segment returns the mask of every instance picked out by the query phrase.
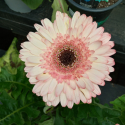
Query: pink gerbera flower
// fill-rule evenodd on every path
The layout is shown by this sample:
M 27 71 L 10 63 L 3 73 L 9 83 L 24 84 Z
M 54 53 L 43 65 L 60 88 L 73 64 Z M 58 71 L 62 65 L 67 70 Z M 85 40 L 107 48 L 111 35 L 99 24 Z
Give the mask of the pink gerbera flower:
M 111 49 L 114 45 L 114 41 L 109 41 L 112 36 L 108 33 L 104 33 L 104 28 L 102 27 L 97 28 L 97 23 L 92 21 L 92 16 L 87 17 L 84 13 L 81 17 L 79 12 L 75 12 L 75 13 L 72 19 L 66 14 L 64 14 L 58 11 L 56 14 L 56 19 L 53 24 L 48 18 L 41 21 L 42 25 L 36 24 L 34 25 L 37 31 L 36 33 L 30 32 L 27 37 L 29 41 L 22 43 L 20 47 L 24 48 L 20 50 L 20 56 L 21 60 L 25 61 L 25 72 L 27 72 L 27 76 L 31 84 L 35 84 L 33 91 L 37 96 L 43 96 L 43 101 L 47 102 L 47 105 L 51 105 L 56 106 L 60 102 L 63 107 L 67 106 L 72 109 L 74 103 L 79 104 L 80 100 L 84 103 L 92 103 L 92 97 L 96 97 L 96 95 L 100 95 L 101 93 L 100 89 L 98 85 L 104 86 L 105 84 L 104 80 L 111 81 L 111 76 L 110 78 L 109 73 L 114 71 L 113 65 L 115 64 L 114 60 L 110 56 L 116 53 L 115 49 Z

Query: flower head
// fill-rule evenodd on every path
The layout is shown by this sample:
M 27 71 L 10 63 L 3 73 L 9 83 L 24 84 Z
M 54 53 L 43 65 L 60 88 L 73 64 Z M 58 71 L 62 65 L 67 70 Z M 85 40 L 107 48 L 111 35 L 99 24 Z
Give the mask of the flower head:
M 110 78 L 109 73 L 114 71 L 113 65 L 115 64 L 114 60 L 109 56 L 113 55 L 116 51 L 114 49 L 110 49 L 114 46 L 114 41 L 109 41 L 112 36 L 108 33 L 104 33 L 104 28 L 102 27 L 97 28 L 97 23 L 92 21 L 92 16 L 87 17 L 84 14 L 80 16 L 80 12 L 75 12 L 75 13 L 72 19 L 66 14 L 64 14 L 58 11 L 56 14 L 56 19 L 53 23 L 47 19 L 42 20 L 41 22 L 43 26 L 36 24 L 34 25 L 37 31 L 36 33 L 30 32 L 27 37 L 29 41 L 22 43 L 20 47 L 24 48 L 20 50 L 20 56 L 21 60 L 25 61 L 25 72 L 27 72 L 27 76 L 31 84 L 35 84 L 33 90 L 34 93 L 39 96 L 43 96 L 43 101 L 47 102 L 47 105 L 51 105 L 56 106 L 60 102 L 63 107 L 67 106 L 72 109 L 74 103 L 79 104 L 80 100 L 84 103 L 91 103 L 92 99 L 91 98 L 101 94 L 100 89 L 98 85 L 104 86 L 105 84 L 104 80 L 111 81 L 111 76 Z

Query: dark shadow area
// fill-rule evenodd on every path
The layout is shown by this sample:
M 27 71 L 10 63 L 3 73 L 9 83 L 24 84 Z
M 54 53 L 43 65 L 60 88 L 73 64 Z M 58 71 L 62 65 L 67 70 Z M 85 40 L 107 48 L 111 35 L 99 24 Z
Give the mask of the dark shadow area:
M 18 51 L 19 50 L 21 49 L 20 44 L 25 41 L 27 40 L 27 38 L 23 36 L 16 34 L 12 33 L 12 31 L 10 30 L 5 29 L 0 27 L 0 49 L 3 50 L 5 50 L 6 51 L 9 47 L 11 43 L 15 36 L 18 40 L 17 47 Z M 1 52 L 3 51 L 0 51 L 0 53 Z

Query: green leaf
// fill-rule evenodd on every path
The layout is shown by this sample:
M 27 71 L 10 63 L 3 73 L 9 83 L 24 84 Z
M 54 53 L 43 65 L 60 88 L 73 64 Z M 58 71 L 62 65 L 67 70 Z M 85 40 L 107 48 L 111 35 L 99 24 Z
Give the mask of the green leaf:
M 53 109 L 55 107 L 51 106 L 45 106 L 43 110 L 45 114 L 50 113 Z
M 50 118 L 50 116 L 43 114 L 41 117 L 40 121 L 38 122 L 42 122 Z
M 56 17 L 56 12 L 59 11 L 63 13 L 67 13 L 70 17 L 68 10 L 68 6 L 65 0 L 54 0 L 52 5 L 53 11 L 51 19 L 51 20 L 53 23 Z
M 111 121 L 107 120 L 105 120 L 100 123 L 98 124 L 101 125 L 115 125 L 115 123 Z
M 33 10 L 37 8 L 42 4 L 43 0 L 22 0 L 29 8 L 33 9 Z
M 119 97 L 113 101 L 109 102 L 112 104 L 113 104 L 114 108 L 124 111 L 122 110 L 125 110 L 125 94 L 123 95 L 120 97 Z
M 78 125 L 77 124 L 79 123 L 80 125 L 80 121 L 84 120 L 82 121 L 87 125 L 91 124 L 93 121 L 93 124 L 98 125 L 99 123 L 99 125 L 107 119 L 106 123 L 108 121 L 110 123 L 116 123 L 111 119 L 116 118 L 118 118 L 121 114 L 121 112 L 115 109 L 107 107 L 95 102 L 96 103 L 86 104 L 81 103 L 78 105 L 74 105 L 72 109 L 64 108 L 60 106 L 59 110 L 62 118 L 65 119 L 66 123 L 69 124 L 72 122 L 72 124 Z M 90 118 L 91 120 L 87 119 Z
M 59 114 L 59 109 L 60 108 L 56 109 L 56 116 L 54 125 L 65 125 L 64 120 Z
M 17 72 L 21 72 L 14 75 L 7 71 L 7 69 L 3 68 L 1 69 L 0 78 L 0 89 L 6 89 L 12 91 L 12 95 L 16 100 L 17 98 L 21 93 L 22 89 L 27 92 L 26 93 L 26 95 L 28 91 L 31 91 L 33 86 L 31 85 L 26 77 L 26 74 L 24 72 L 24 68 L 25 67 L 21 66 L 17 68 Z M 25 89 L 26 87 L 26 91 Z
M 37 125 L 54 125 L 54 118 L 52 118 L 48 120 L 43 122 L 44 123 L 40 123 Z
M 0 100 L 2 103 L 0 106 L 0 125 L 10 125 L 14 123 L 18 125 L 23 125 L 25 122 L 23 118 L 23 113 L 26 113 L 28 118 L 29 119 L 33 120 L 34 118 L 38 117 L 38 116 L 40 113 L 40 111 L 36 109 L 37 107 L 35 106 L 34 108 L 34 104 L 38 102 L 35 101 L 29 102 L 24 105 L 21 105 L 17 102 L 19 101 L 14 100 L 13 98 L 9 96 L 7 92 L 3 90 L 1 94 L 0 95 Z M 42 101 L 41 100 L 41 104 L 42 108 L 44 106 Z
M 8 71 L 12 73 L 12 74 L 16 74 L 17 70 L 17 66 L 18 67 L 25 64 L 20 60 L 19 55 L 19 53 L 16 47 L 17 39 L 18 38 L 14 38 L 9 48 L 5 54 L 5 55 L 0 58 L 0 70 L 1 72 L 1 67 L 6 67 Z
M 41 108 L 43 109 L 45 105 L 43 101 L 42 102 L 42 98 L 37 96 L 32 93 L 32 88 L 33 86 L 31 85 L 26 77 L 26 75 L 24 72 L 24 68 L 25 67 L 21 66 L 17 68 L 17 74 L 12 74 L 5 69 L 6 68 L 1 68 L 0 77 L 0 87 L 1 91 L 0 98 L 0 103 L 1 101 L 2 105 L 0 105 L 0 125 L 10 125 L 14 124 L 19 125 L 23 125 L 28 124 L 26 125 L 33 123 L 32 125 L 38 124 L 40 120 L 41 121 L 49 118 L 51 117 L 46 116 L 40 117 L 44 114 L 42 109 Z M 6 91 L 4 90 L 5 88 L 6 90 Z M 18 122 L 21 121 L 20 123 Z M 24 116 L 25 114 L 25 118 Z
M 87 118 L 83 120 L 82 119 L 82 124 L 85 125 L 99 125 L 97 118 L 93 118 L 89 117 Z
M 123 95 L 120 97 L 119 97 L 113 101 L 109 103 L 113 104 L 113 106 L 116 110 L 117 109 L 121 111 L 121 115 L 118 119 L 112 119 L 112 121 L 116 121 L 117 120 L 117 123 L 121 124 L 120 125 L 124 124 L 122 125 L 125 125 L 125 94 Z

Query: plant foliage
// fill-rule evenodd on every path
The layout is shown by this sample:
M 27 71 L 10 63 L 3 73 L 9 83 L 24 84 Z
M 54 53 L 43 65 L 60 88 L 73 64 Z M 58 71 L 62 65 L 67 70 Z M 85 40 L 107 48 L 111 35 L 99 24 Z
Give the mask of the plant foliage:
M 53 23 L 56 17 L 56 12 L 59 11 L 63 13 L 67 13 L 70 17 L 68 10 L 68 6 L 65 0 L 54 0 L 52 5 L 53 11 L 51 19 L 51 20 Z
M 25 64 L 20 60 L 19 55 L 19 53 L 16 47 L 17 42 L 17 38 L 14 38 L 9 48 L 5 54 L 6 55 L 3 55 L 0 59 L 0 70 L 1 72 L 1 67 L 7 67 L 5 68 L 9 70 L 9 72 L 11 72 L 12 74 L 16 74 L 17 70 L 17 66 L 18 68 L 19 66 Z
M 1 63 L 1 64 L 3 68 L 1 68 L 0 77 L 0 125 L 14 125 L 12 124 L 21 125 L 34 125 L 37 123 L 39 123 L 45 121 L 45 120 L 50 118 L 51 117 L 45 114 L 44 115 L 43 109 L 45 105 L 45 103 L 43 102 L 41 97 L 37 97 L 36 95 L 32 93 L 32 89 L 33 87 L 29 82 L 24 71 L 24 66 L 19 59 L 19 54 L 16 49 L 16 44 L 17 40 L 15 39 L 14 39 L 10 47 L 6 53 L 1 59 L 2 61 L 3 59 L 3 63 L 6 61 L 5 65 Z M 17 69 L 15 70 L 17 71 L 13 73 L 13 68 Z M 14 64 L 16 64 L 12 67 L 11 63 Z
M 22 0 L 29 8 L 33 9 L 33 10 L 37 8 L 42 4 L 43 0 Z

